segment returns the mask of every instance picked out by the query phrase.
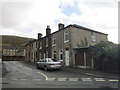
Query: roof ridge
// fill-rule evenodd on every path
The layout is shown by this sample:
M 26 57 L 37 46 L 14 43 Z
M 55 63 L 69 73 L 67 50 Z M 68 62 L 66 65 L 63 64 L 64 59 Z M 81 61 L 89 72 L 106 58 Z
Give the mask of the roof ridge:
M 89 31 L 96 32 L 102 34 L 108 35 L 108 34 L 94 30 L 80 25 L 74 24 L 69 24 L 75 27 L 85 29 Z

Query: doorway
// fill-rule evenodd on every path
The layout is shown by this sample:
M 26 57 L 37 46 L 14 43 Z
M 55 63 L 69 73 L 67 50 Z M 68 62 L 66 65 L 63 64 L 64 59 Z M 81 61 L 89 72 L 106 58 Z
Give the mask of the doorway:
M 65 65 L 68 66 L 69 66 L 69 50 L 67 48 L 65 51 Z

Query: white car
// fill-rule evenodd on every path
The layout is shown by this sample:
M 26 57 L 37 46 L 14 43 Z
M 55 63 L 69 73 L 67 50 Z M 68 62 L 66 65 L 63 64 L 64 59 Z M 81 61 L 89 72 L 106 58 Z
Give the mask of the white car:
M 36 67 L 39 68 L 43 68 L 44 70 L 48 70 L 52 69 L 52 70 L 56 69 L 60 69 L 62 67 L 62 63 L 59 61 L 54 59 L 48 58 L 43 58 L 45 59 L 41 59 L 37 62 Z

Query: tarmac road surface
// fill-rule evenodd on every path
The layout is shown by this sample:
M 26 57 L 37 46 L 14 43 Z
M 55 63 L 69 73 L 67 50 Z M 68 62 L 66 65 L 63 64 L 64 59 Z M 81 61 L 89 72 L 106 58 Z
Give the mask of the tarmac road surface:
M 32 65 L 25 63 L 17 61 L 4 61 L 4 63 L 8 71 L 8 73 L 2 77 L 0 77 L 0 78 L 2 81 L 2 88 L 118 88 L 118 82 L 119 82 L 118 78 L 112 77 L 102 77 L 105 75 L 90 72 L 86 71 L 83 72 L 82 70 L 74 68 L 66 68 L 64 67 L 60 70 L 55 70 L 45 71 L 41 69 L 35 69 L 37 68 L 33 65 Z

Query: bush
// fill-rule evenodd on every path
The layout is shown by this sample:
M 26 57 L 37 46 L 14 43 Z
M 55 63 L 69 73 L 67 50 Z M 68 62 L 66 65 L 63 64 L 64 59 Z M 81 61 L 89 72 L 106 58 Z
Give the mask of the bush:
M 118 70 L 118 64 L 120 64 L 120 60 L 118 58 L 118 48 L 120 45 L 115 44 L 111 42 L 105 41 L 103 41 L 95 45 L 90 47 L 89 52 L 89 54 L 91 54 L 94 60 L 94 66 L 95 64 L 94 68 L 97 70 L 100 70 L 106 72 L 114 73 L 118 73 L 119 68 Z M 119 47 L 119 52 L 120 50 L 120 49 Z

